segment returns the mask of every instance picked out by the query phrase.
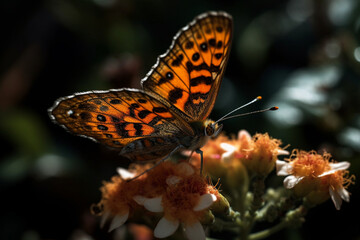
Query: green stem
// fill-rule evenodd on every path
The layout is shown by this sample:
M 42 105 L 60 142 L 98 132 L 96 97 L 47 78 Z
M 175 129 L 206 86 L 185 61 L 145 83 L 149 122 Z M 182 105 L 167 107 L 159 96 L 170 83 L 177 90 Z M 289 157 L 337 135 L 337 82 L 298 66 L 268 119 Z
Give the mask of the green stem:
M 255 240 L 262 239 L 266 238 L 275 233 L 281 230 L 287 226 L 288 224 L 288 222 L 287 221 L 283 221 L 278 224 L 268 229 L 255 233 L 249 235 L 248 239 L 251 240 Z
M 301 225 L 305 220 L 304 221 L 304 217 L 307 213 L 307 209 L 308 210 L 306 207 L 301 205 L 296 209 L 288 212 L 283 220 L 278 224 L 268 229 L 255 233 L 249 235 L 248 240 L 256 240 L 265 238 L 281 230 L 286 227 L 290 226 L 297 227 Z
M 263 197 L 265 190 L 264 177 L 256 177 L 253 182 L 253 199 L 250 205 L 248 210 L 245 215 L 242 219 L 243 223 L 243 227 L 240 228 L 240 239 L 245 240 L 247 240 L 249 236 L 251 230 L 254 224 L 256 215 L 256 211 L 262 206 L 263 202 Z

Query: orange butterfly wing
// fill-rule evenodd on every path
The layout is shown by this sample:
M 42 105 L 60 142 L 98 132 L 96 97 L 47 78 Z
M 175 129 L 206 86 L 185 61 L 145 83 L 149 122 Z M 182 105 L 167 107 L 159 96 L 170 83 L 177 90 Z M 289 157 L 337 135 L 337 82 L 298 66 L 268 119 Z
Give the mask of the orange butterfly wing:
M 64 98 L 59 99 L 49 111 L 51 118 L 71 132 L 75 134 L 95 140 L 110 147 L 116 148 L 121 150 L 121 154 L 135 160 L 152 160 L 166 156 L 168 154 L 179 145 L 174 136 L 189 135 L 193 134 L 192 129 L 178 117 L 171 113 L 167 107 L 157 100 L 140 90 L 134 89 L 120 89 L 122 90 L 98 91 L 80 93 Z
M 205 120 L 209 115 L 214 105 L 215 101 L 229 56 L 232 37 L 232 20 L 231 16 L 223 12 L 208 12 L 197 17 L 176 35 L 170 48 L 167 52 L 159 57 L 157 62 L 142 81 L 143 90 L 154 94 L 165 102 L 171 108 L 188 121 Z
M 193 121 L 206 119 L 212 110 L 220 85 L 229 54 L 232 34 L 232 19 L 228 14 L 221 12 L 209 12 L 199 16 L 176 35 L 170 48 L 165 54 L 159 57 L 157 62 L 152 69 L 142 81 L 143 90 L 131 89 L 124 89 L 104 91 L 94 91 L 79 93 L 57 100 L 49 112 L 51 118 L 66 129 L 77 135 L 83 136 L 120 150 L 120 154 L 139 161 L 162 159 L 183 144 L 182 143 L 190 141 L 196 137 L 196 130 L 189 123 Z

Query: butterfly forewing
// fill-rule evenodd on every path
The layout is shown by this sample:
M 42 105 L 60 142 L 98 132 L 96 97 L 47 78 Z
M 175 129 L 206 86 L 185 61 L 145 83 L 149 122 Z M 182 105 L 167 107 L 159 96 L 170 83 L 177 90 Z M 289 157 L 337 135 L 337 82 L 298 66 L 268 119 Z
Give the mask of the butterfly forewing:
M 209 12 L 198 17 L 192 22 L 177 34 L 170 48 L 166 54 L 160 56 L 157 63 L 143 80 L 143 87 L 145 91 L 154 93 L 182 115 L 182 117 L 188 121 L 203 120 L 208 117 L 213 107 L 220 85 L 228 58 L 231 44 L 232 30 L 232 23 L 231 16 L 222 12 Z
M 160 137 L 164 138 L 184 134 L 191 134 L 191 128 L 170 112 L 168 108 L 160 102 L 143 92 L 135 89 L 124 89 L 104 92 L 90 92 L 77 94 L 66 98 L 60 99 L 50 111 L 51 115 L 58 123 L 73 133 L 91 138 L 100 142 L 110 147 L 118 148 L 122 148 L 138 139 Z M 145 146 L 153 144 L 153 142 L 139 142 Z M 140 148 L 140 143 L 136 146 Z

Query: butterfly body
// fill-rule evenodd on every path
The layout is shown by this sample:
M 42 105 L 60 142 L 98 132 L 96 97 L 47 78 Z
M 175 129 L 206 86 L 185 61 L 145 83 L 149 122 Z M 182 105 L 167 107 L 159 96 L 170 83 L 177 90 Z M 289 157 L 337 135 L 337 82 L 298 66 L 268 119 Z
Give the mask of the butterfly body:
M 121 155 L 137 161 L 152 161 L 163 159 L 177 150 L 186 149 L 195 151 L 201 148 L 206 142 L 208 138 L 217 134 L 221 128 L 208 118 L 214 105 L 229 55 L 232 35 L 232 17 L 223 12 L 209 12 L 199 16 L 181 30 L 175 37 L 168 51 L 159 57 L 156 63 L 142 81 L 142 89 L 113 89 L 106 91 L 92 91 L 80 93 L 58 99 L 49 111 L 50 117 L 56 122 L 71 132 L 81 136 L 89 138 L 105 145 L 119 150 Z
M 211 124 L 212 121 L 206 120 L 208 121 L 200 121 L 189 123 L 193 130 L 193 135 L 188 135 L 185 133 L 176 135 L 178 137 L 141 139 L 140 139 L 130 143 L 124 147 L 121 151 L 121 155 L 126 156 L 131 159 L 146 161 L 146 159 L 142 156 L 144 155 L 149 158 L 150 161 L 155 159 L 162 159 L 170 153 L 167 151 L 160 151 L 167 145 L 171 145 L 175 147 L 173 148 L 180 147 L 176 150 L 189 150 L 194 151 L 201 148 L 213 135 L 207 135 L 205 130 L 207 126 L 206 124 Z M 140 160 L 136 153 L 138 151 L 143 153 Z

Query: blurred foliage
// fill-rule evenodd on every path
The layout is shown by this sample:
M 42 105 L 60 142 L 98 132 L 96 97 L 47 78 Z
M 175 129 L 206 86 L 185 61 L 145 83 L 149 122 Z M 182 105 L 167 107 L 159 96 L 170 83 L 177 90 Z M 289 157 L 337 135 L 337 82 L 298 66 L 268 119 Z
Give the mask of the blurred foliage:
M 197 15 L 208 10 L 225 10 L 234 17 L 234 35 L 232 52 L 215 108 L 211 117 L 215 119 L 260 94 L 264 97 L 263 103 L 252 106 L 248 110 L 275 105 L 280 107 L 280 111 L 226 121 L 224 129 L 228 133 L 235 133 L 241 129 L 247 129 L 250 133 L 265 132 L 296 148 L 331 152 L 335 160 L 352 162 L 350 171 L 356 175 L 360 172 L 360 51 L 359 40 L 360 18 L 360 3 L 356 0 L 289 0 L 221 1 L 71 0 L 28 1 L 15 0 L 0 2 L 2 36 L 0 40 L 0 134 L 1 142 L 0 183 L 4 209 L 0 218 L 0 238 L 29 240 L 48 239 L 121 239 L 119 233 L 109 234 L 99 229 L 97 219 L 89 214 L 89 205 L 99 200 L 101 181 L 109 179 L 119 165 L 126 166 L 130 162 L 117 154 L 88 140 L 72 136 L 51 122 L 46 111 L 58 97 L 69 95 L 78 91 L 127 87 L 139 87 L 140 80 L 155 62 L 157 56 L 165 52 L 176 32 Z M 306 239 L 327 238 L 356 239 L 360 237 L 359 220 L 351 215 L 359 212 L 359 188 L 354 185 L 349 190 L 353 193 L 349 204 L 344 204 L 342 211 L 336 211 L 330 202 L 313 210 L 303 228 L 285 231 L 275 235 L 272 239 Z

